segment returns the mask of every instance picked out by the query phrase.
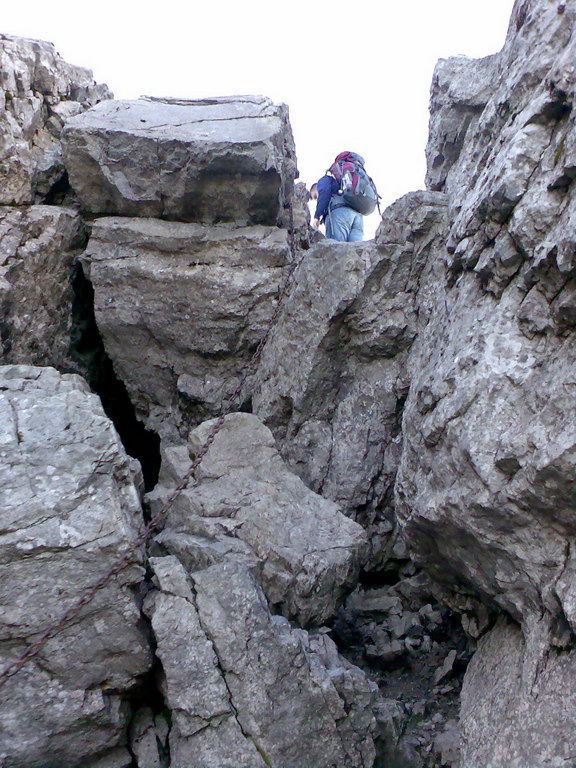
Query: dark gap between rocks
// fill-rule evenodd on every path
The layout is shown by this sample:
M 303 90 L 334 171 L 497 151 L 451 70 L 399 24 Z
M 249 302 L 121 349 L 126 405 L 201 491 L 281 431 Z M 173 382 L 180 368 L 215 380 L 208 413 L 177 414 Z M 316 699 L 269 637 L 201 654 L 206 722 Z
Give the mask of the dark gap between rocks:
M 442 765 L 439 744 L 453 737 L 455 745 L 458 737 L 459 697 L 465 670 L 474 649 L 474 643 L 464 633 L 458 616 L 439 600 L 429 579 L 409 561 L 388 561 L 386 568 L 373 572 L 361 572 L 359 587 L 348 596 L 330 624 L 331 635 L 342 655 L 365 672 L 379 687 L 381 698 L 377 712 L 378 730 L 376 768 L 438 768 Z
M 87 380 L 93 390 L 101 399 L 105 413 L 112 421 L 128 454 L 140 462 L 142 469 L 146 491 L 150 490 L 157 484 L 160 467 L 160 439 L 157 434 L 146 429 L 138 419 L 125 386 L 115 374 L 112 363 L 105 350 L 96 322 L 94 312 L 94 293 L 92 285 L 85 275 L 79 262 L 75 267 L 72 283 L 74 295 L 72 308 L 73 326 L 70 353 L 80 372 Z
M 61 205 L 65 204 L 67 195 L 71 192 L 71 188 L 67 172 L 64 171 L 63 175 L 52 185 L 42 202 L 44 205 Z
M 401 577 L 399 571 L 396 569 L 387 569 L 385 570 L 371 571 L 361 570 L 359 577 L 359 584 L 365 589 L 374 589 L 387 586 L 393 586 L 397 584 Z

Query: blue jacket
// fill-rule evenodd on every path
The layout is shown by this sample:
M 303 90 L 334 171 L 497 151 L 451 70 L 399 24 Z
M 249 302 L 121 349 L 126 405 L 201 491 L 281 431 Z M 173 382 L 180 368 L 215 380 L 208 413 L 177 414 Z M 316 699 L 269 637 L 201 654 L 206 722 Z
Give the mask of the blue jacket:
M 332 176 L 325 175 L 317 181 L 318 199 L 314 218 L 319 219 L 320 222 L 323 222 L 327 215 L 330 202 L 332 195 L 337 194 L 339 187 L 338 181 Z

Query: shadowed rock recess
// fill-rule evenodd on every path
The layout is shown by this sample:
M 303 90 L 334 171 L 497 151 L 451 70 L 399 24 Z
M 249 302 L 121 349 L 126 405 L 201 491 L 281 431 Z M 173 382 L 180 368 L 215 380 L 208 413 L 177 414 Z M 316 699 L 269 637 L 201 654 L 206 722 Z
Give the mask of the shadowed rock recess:
M 432 80 L 426 189 L 409 193 L 385 210 L 375 240 L 344 245 L 312 233 L 286 108 L 260 96 L 119 101 L 85 69 L 66 64 L 49 43 L 0 35 L 0 711 L 0 768 L 570 768 L 576 764 L 576 420 L 576 8 L 572 2 L 516 0 L 503 51 L 483 59 L 441 59 Z M 14 676 L 1 675 L 121 559 L 124 565 Z M 188 487 L 171 504 L 158 530 L 142 543 L 145 522 L 165 507 L 223 410 L 228 414 Z M 233 393 L 274 317 L 260 357 L 237 402 Z M 294 256 L 299 260 L 280 308 L 278 302 Z

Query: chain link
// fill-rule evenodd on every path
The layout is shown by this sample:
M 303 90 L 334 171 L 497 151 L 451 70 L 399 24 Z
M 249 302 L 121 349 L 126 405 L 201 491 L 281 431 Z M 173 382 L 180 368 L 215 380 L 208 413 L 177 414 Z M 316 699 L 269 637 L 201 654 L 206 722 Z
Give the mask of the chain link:
M 291 260 L 287 267 L 283 285 L 279 293 L 275 310 L 266 325 L 265 330 L 236 387 L 229 399 L 230 408 L 223 407 L 220 414 L 215 420 L 205 441 L 195 457 L 186 473 L 160 509 L 149 521 L 120 560 L 115 564 L 75 603 L 67 610 L 57 623 L 50 627 L 14 661 L 0 672 L 0 687 L 23 668 L 27 662 L 39 654 L 49 641 L 64 630 L 87 604 L 117 575 L 133 563 L 135 553 L 158 529 L 172 505 L 188 485 L 224 424 L 226 415 L 233 412 L 233 405 L 239 403 L 242 392 L 247 381 L 254 372 L 262 352 L 281 310 L 283 302 L 291 285 L 295 268 L 299 262 L 295 238 L 293 204 L 290 200 L 289 215 L 288 242 Z

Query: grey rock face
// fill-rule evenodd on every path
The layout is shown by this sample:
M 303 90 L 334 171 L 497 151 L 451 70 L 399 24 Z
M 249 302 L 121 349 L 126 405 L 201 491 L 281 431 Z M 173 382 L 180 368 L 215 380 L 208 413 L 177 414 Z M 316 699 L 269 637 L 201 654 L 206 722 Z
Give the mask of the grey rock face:
M 111 95 L 106 86 L 95 84 L 90 70 L 71 65 L 63 61 L 51 43 L 0 34 L 0 204 L 20 205 L 43 201 L 52 186 L 64 173 L 60 140 L 63 125 L 66 120 Z
M 291 194 L 296 171 L 294 147 L 286 106 L 273 104 L 267 97 L 239 96 L 191 101 L 168 99 L 145 99 L 107 102 L 69 120 L 63 134 L 66 167 L 73 187 L 90 212 L 205 222 L 234 221 L 238 223 L 276 225 L 285 202 Z
M 428 181 L 434 189 L 442 189 L 449 194 L 452 216 L 448 248 L 452 255 L 448 262 L 453 269 L 475 269 L 489 283 L 504 286 L 526 257 L 542 262 L 554 250 L 560 271 L 566 278 L 574 267 L 574 210 L 570 186 L 576 175 L 576 136 L 573 105 L 575 44 L 573 34 L 575 9 L 572 4 L 562 6 L 531 0 L 516 3 L 505 45 L 500 54 L 478 61 L 452 59 L 439 65 L 433 87 L 431 133 L 427 152 L 429 161 Z M 450 131 L 443 130 L 444 124 L 457 124 L 459 119 L 463 123 L 451 131 L 460 134 L 459 151 L 451 154 L 442 147 Z M 478 113 L 466 129 L 467 117 L 463 104 L 471 105 Z M 448 73 L 452 76 L 449 87 L 443 83 Z
M 496 627 L 480 641 L 479 647 L 468 668 L 462 692 L 461 720 L 463 736 L 462 767 L 481 765 L 491 768 L 506 766 L 513 768 L 531 765 L 559 768 L 573 762 L 576 703 L 575 668 L 574 649 L 560 654 L 550 650 L 551 638 L 546 636 L 546 626 L 538 626 L 525 638 L 519 627 L 512 622 L 500 620 Z
M 86 262 L 95 293 L 95 313 L 99 329 L 117 374 L 125 383 L 140 418 L 161 435 L 178 441 L 180 431 L 185 438 L 190 427 L 219 412 L 222 402 L 226 406 L 275 308 L 278 288 L 290 256 L 286 232 L 276 228 L 221 225 L 213 227 L 148 219 L 102 218 L 95 223 L 86 253 Z
M 4 670 L 114 564 L 127 553 L 141 528 L 141 506 L 131 478 L 129 463 L 116 434 L 99 403 L 79 377 L 59 374 L 53 369 L 3 365 L 0 369 L 0 504 L 3 522 L 0 538 L 0 668 Z M 141 580 L 143 552 L 137 548 L 125 568 L 82 609 L 73 624 L 47 643 L 38 656 L 3 685 L 0 707 L 0 764 L 36 768 L 49 764 L 72 765 L 111 753 L 124 742 L 127 714 L 122 695 L 150 665 L 150 652 L 139 625 L 140 615 L 130 588 Z
M 480 62 L 452 60 L 440 64 L 433 89 L 428 182 L 448 195 L 448 226 L 439 277 L 424 290 L 423 316 L 409 362 L 413 374 L 403 419 L 404 446 L 395 492 L 403 535 L 413 556 L 445 588 L 468 630 L 479 636 L 490 623 L 490 611 L 503 610 L 522 626 L 501 624 L 483 640 L 467 674 L 462 700 L 463 768 L 531 765 L 560 766 L 574 755 L 570 696 L 571 640 L 576 626 L 573 555 L 576 452 L 573 393 L 576 364 L 575 305 L 576 249 L 574 167 L 575 7 L 532 0 L 516 4 L 503 52 Z
M 574 130 L 570 99 L 574 89 L 574 8 L 562 13 L 539 1 L 517 5 L 506 46 L 496 60 L 500 77 L 475 129 L 469 132 L 447 182 L 450 224 L 446 281 L 436 281 L 434 303 L 413 347 L 410 365 L 414 373 L 404 416 L 405 445 L 396 489 L 399 512 L 407 541 L 416 557 L 436 578 L 464 596 L 470 593 L 497 604 L 526 626 L 544 613 L 553 623 L 563 616 L 576 628 L 573 564 L 568 545 L 574 535 L 576 428 L 573 417 L 573 387 L 576 358 L 576 342 L 572 314 L 574 287 L 574 227 L 568 225 L 576 206 L 575 186 L 554 186 L 567 162 Z M 540 79 L 546 75 L 556 84 L 552 90 Z M 479 161 L 489 142 L 491 157 Z
M 72 315 L 72 272 L 74 259 L 83 245 L 81 220 L 74 210 L 54 206 L 37 205 L 23 208 L 0 207 L 0 323 L 2 327 L 2 349 L 4 362 L 54 366 L 60 368 L 71 365 L 69 350 L 71 339 Z
M 147 597 L 147 607 L 158 642 L 158 654 L 163 664 L 165 696 L 173 712 L 174 722 L 170 737 L 171 765 L 199 768 L 329 768 L 334 765 L 365 768 L 373 765 L 374 751 L 371 735 L 375 724 L 372 709 L 375 688 L 362 673 L 339 657 L 332 642 L 324 635 L 309 635 L 302 630 L 292 629 L 285 618 L 270 615 L 263 594 L 245 567 L 230 561 L 193 574 L 191 584 L 175 557 L 153 558 L 159 589 Z
M 277 451 L 272 434 L 255 416 L 237 413 L 229 415 L 197 471 L 195 486 L 182 494 L 168 516 L 164 530 L 156 541 L 178 556 L 191 573 L 230 558 L 250 564 L 270 603 L 301 625 L 320 625 L 333 615 L 339 598 L 352 586 L 365 557 L 367 540 L 363 528 L 340 513 L 335 504 L 311 492 L 301 480 L 287 469 Z M 166 460 L 160 487 L 150 495 L 154 512 L 180 480 L 190 461 L 185 455 L 182 462 Z M 214 424 L 207 421 L 190 434 L 190 454 L 195 455 L 205 442 Z
M 493 94 L 495 72 L 497 68 L 498 57 L 494 55 L 478 60 L 462 56 L 440 60 L 436 65 L 431 86 L 429 136 L 426 150 L 427 164 L 426 187 L 433 190 L 442 190 L 445 186 L 451 170 L 458 162 L 468 132 L 472 133 L 488 101 Z
M 318 243 L 307 253 L 295 274 L 294 285 L 263 352 L 257 375 L 253 403 L 254 411 L 272 429 L 289 464 L 311 488 L 338 503 L 347 512 L 380 504 L 393 485 L 401 447 L 399 418 L 409 382 L 407 354 L 416 333 L 420 277 L 436 247 L 446 209 L 443 194 L 419 192 L 404 197 L 387 211 L 375 241 L 359 244 Z M 381 517 L 362 521 L 374 525 L 371 531 L 375 559 L 381 558 L 382 542 L 394 525 Z
M 169 728 L 162 714 L 155 715 L 149 707 L 143 707 L 135 713 L 130 726 L 130 749 L 136 760 L 138 768 L 164 768 L 169 765 L 169 758 L 167 754 L 167 739 Z

